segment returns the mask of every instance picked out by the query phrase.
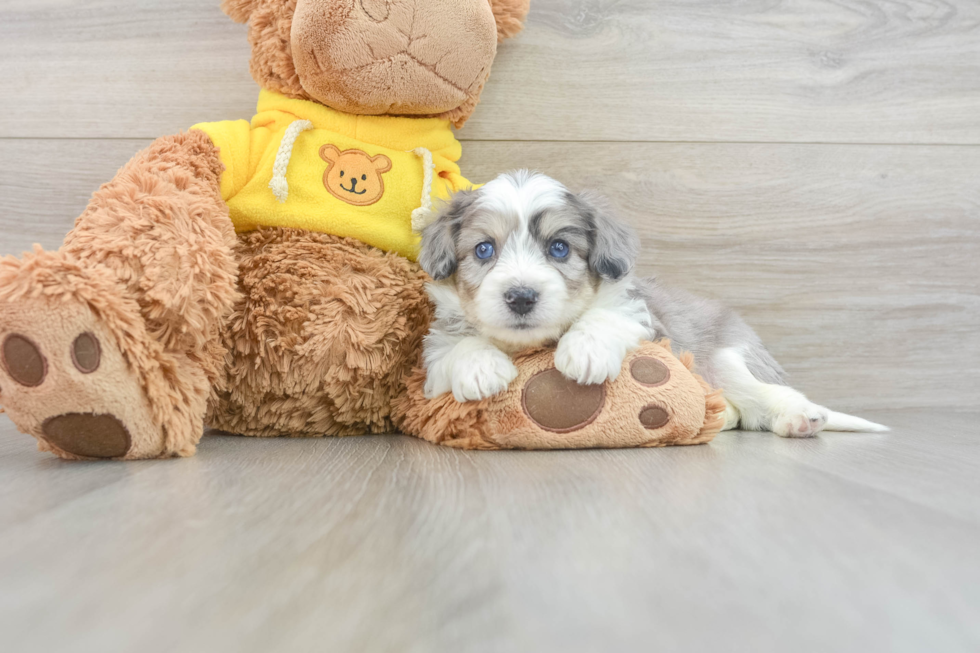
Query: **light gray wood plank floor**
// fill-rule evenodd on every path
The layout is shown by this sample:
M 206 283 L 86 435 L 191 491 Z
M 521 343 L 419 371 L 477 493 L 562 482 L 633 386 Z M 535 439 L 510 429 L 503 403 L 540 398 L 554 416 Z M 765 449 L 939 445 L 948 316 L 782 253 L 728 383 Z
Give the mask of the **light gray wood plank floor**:
M 31 439 L 0 425 L 0 640 L 6 651 L 420 651 L 945 651 L 976 651 L 980 645 L 980 503 L 980 447 L 976 427 L 980 414 L 905 411 L 870 415 L 895 427 L 891 434 L 826 434 L 814 440 L 784 440 L 767 433 L 724 433 L 707 446 L 650 450 L 554 452 L 459 452 L 399 436 L 311 440 L 255 440 L 226 436 L 206 437 L 195 459 L 130 463 L 69 463 L 36 453 Z

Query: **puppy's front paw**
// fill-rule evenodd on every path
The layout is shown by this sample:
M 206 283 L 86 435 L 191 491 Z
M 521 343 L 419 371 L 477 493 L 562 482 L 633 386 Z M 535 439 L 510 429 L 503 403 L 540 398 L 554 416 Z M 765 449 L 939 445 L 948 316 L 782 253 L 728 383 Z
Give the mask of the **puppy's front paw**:
M 434 366 L 427 369 L 426 380 L 424 386 L 424 397 L 431 400 L 439 396 L 452 390 L 452 385 L 451 372 L 448 374 L 443 373 L 444 369 L 442 366 Z
M 518 371 L 508 356 L 496 348 L 486 348 L 473 351 L 460 358 L 454 363 L 452 373 L 452 389 L 454 397 L 458 402 L 475 401 L 490 397 L 505 391 L 510 383 L 516 378 Z
M 613 338 L 609 341 L 588 332 L 571 330 L 559 340 L 555 356 L 555 367 L 565 376 L 583 385 L 601 384 L 607 380 L 614 380 L 618 377 L 626 352 L 625 348 Z

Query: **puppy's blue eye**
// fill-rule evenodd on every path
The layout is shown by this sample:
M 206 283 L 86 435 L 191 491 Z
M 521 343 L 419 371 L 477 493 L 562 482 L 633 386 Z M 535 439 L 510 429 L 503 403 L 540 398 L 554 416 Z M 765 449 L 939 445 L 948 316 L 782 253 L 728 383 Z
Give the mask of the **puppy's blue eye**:
M 551 243 L 549 251 L 552 257 L 560 259 L 567 257 L 570 251 L 569 244 L 561 240 L 556 240 Z
M 477 258 L 482 260 L 490 258 L 494 253 L 494 247 L 492 243 L 488 242 L 482 242 L 476 246 L 475 251 Z

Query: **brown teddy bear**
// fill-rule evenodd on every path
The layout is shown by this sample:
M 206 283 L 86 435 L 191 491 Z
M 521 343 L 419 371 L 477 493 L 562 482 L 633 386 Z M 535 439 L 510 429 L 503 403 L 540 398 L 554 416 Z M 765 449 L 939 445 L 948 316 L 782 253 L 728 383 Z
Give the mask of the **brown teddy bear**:
M 399 428 L 434 441 L 477 447 L 630 446 L 707 440 L 718 430 L 717 397 L 683 376 L 689 372 L 655 344 L 645 358 L 663 360 L 688 394 L 681 401 L 627 373 L 608 391 L 586 391 L 595 416 L 555 429 L 569 420 L 542 408 L 548 397 L 567 397 L 567 384 L 538 384 L 528 409 L 531 376 L 547 371 L 547 353 L 529 355 L 520 384 L 497 401 L 461 406 L 444 398 L 428 403 L 418 395 L 418 356 L 431 312 L 423 286 L 426 278 L 414 261 L 419 231 L 430 218 L 433 202 L 469 185 L 456 164 L 462 150 L 450 127 L 463 125 L 476 106 L 500 41 L 519 32 L 530 0 L 224 0 L 223 9 L 234 20 L 250 23 L 251 71 L 262 90 L 253 120 L 198 124 L 187 133 L 157 139 L 97 192 L 57 252 L 41 251 L 0 260 L 0 403 L 19 429 L 37 438 L 40 448 L 65 458 L 133 459 L 191 455 L 207 426 L 250 436 L 317 436 L 391 432 Z M 598 435 L 596 429 L 619 423 L 600 416 L 609 401 L 629 397 L 630 433 Z M 564 441 L 555 435 L 586 429 Z M 521 401 L 521 411 L 503 410 Z

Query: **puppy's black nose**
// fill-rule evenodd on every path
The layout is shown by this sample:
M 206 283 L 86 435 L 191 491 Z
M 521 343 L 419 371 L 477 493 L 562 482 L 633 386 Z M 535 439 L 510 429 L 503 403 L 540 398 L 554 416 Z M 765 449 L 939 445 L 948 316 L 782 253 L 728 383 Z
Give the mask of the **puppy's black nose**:
M 538 299 L 538 294 L 535 290 L 525 287 L 517 287 L 509 290 L 505 293 L 504 298 L 510 310 L 514 313 L 522 316 L 527 314 L 532 310 Z

